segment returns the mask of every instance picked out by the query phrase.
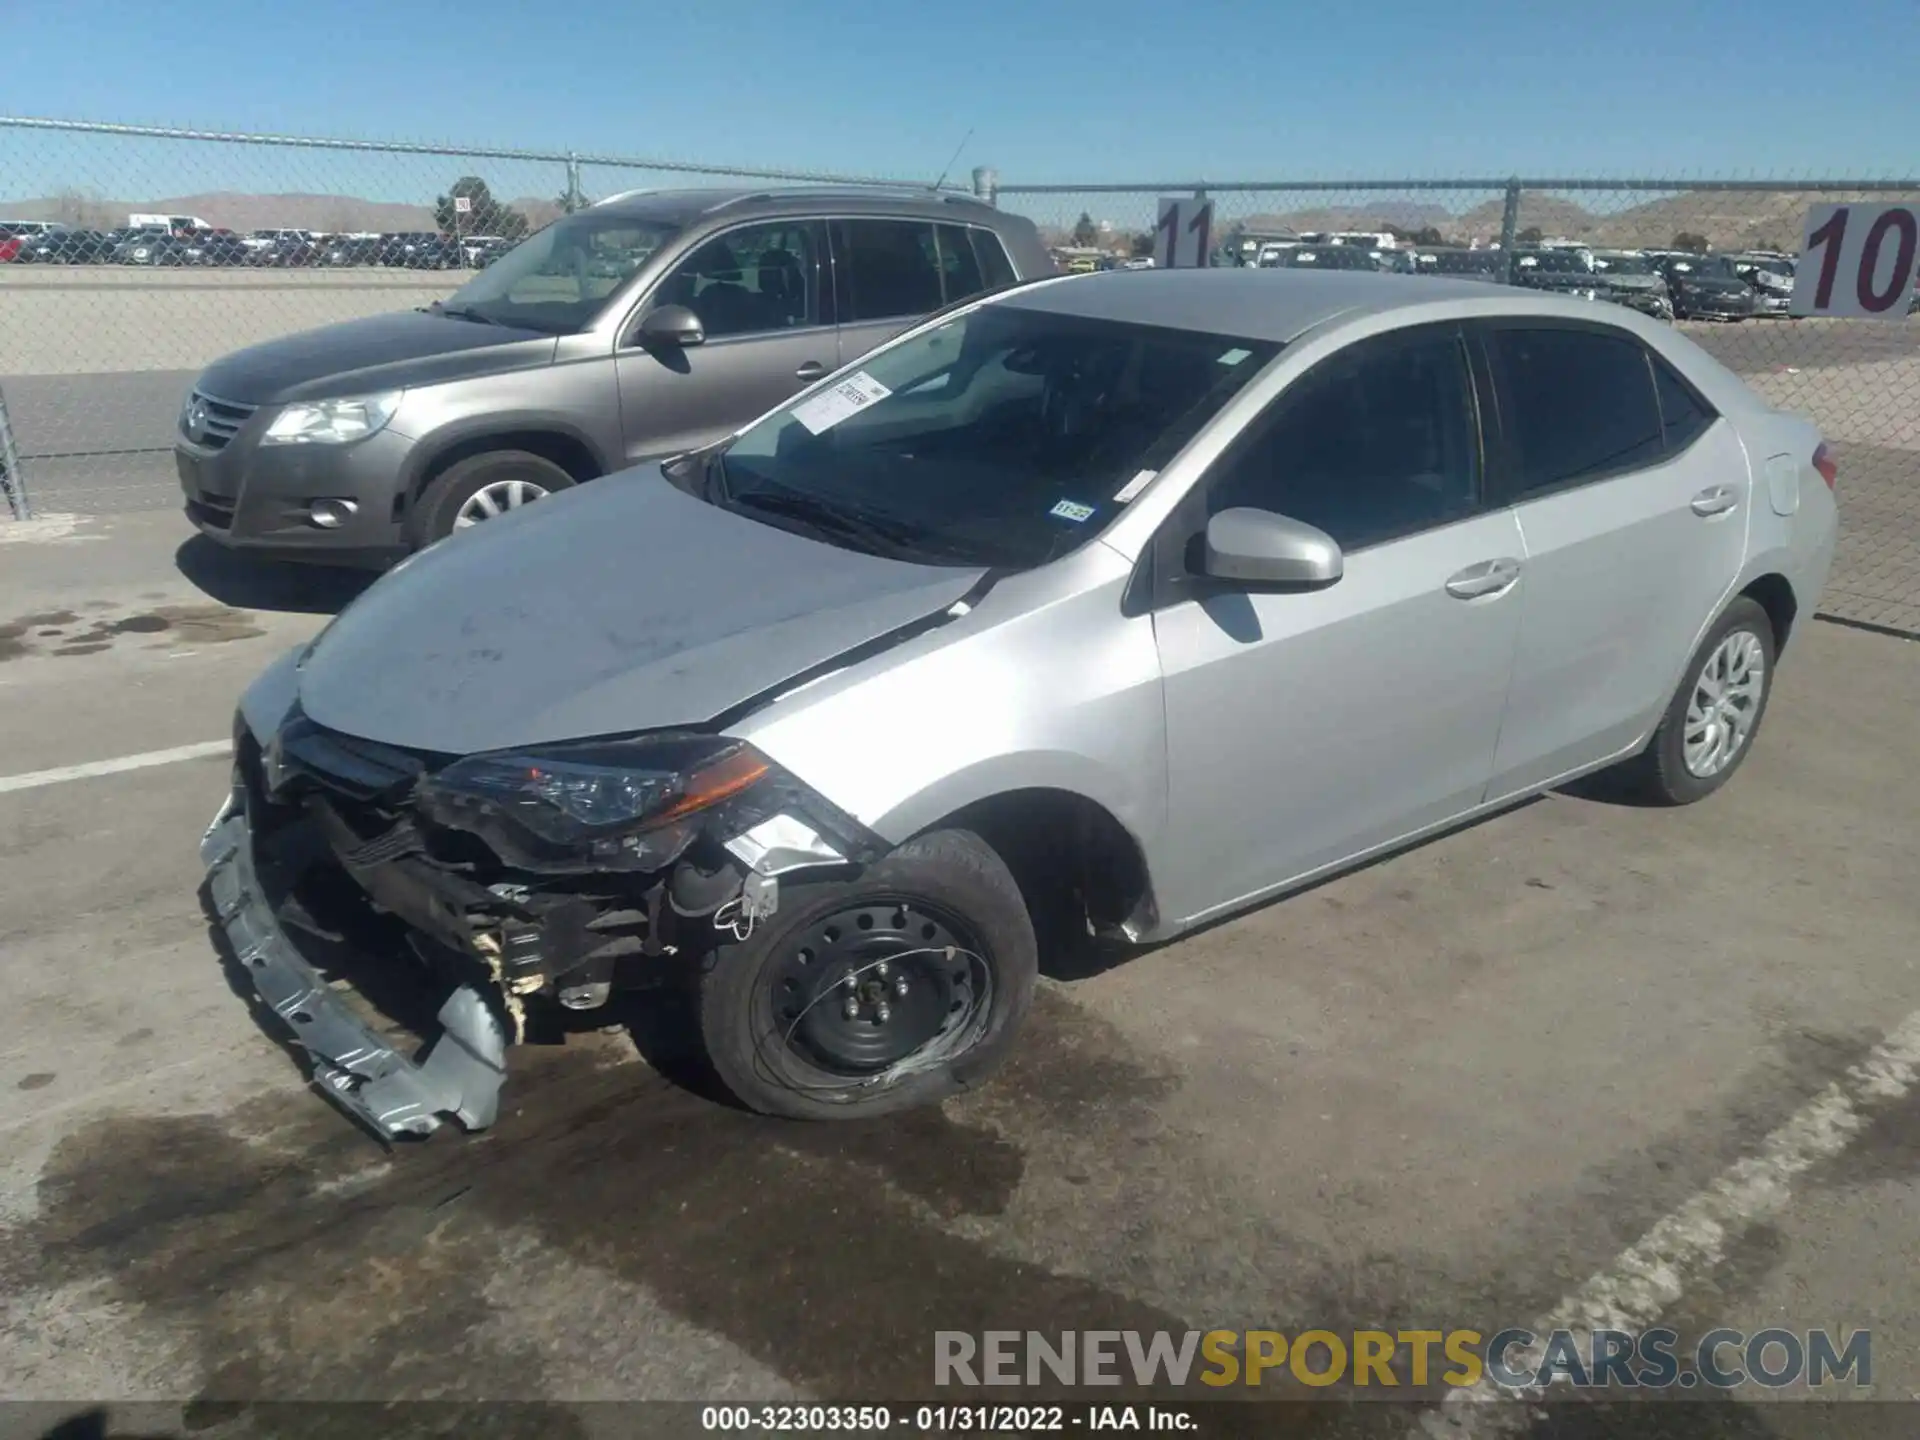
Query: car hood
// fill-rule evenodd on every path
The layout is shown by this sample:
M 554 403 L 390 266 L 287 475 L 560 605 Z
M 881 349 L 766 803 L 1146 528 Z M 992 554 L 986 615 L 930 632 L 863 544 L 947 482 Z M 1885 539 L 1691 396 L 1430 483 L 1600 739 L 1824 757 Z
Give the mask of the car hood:
M 229 354 L 205 369 L 196 386 L 205 393 L 237 404 L 263 405 L 435 383 L 550 361 L 557 341 L 554 335 L 449 318 L 420 311 L 401 311 L 352 320 L 290 335 Z
M 599 480 L 456 535 L 428 549 L 375 583 L 327 629 L 300 669 L 299 702 L 313 721 L 348 734 L 421 751 L 463 753 L 701 723 L 851 649 L 949 608 L 975 588 L 985 570 L 922 565 L 841 549 L 715 507 L 672 486 L 655 466 Z

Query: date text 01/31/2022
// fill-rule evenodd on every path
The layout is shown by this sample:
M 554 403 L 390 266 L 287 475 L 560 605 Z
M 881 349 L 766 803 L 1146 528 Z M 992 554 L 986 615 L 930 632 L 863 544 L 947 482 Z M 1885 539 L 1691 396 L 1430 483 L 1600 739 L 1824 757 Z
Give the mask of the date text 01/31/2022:
M 729 1433 L 882 1432 L 894 1429 L 924 1433 L 1064 1432 L 1069 1430 L 1181 1432 L 1197 1429 L 1195 1418 L 1181 1407 L 1150 1405 L 964 1405 L 869 1406 L 829 1405 L 706 1406 L 701 1413 L 702 1430 Z

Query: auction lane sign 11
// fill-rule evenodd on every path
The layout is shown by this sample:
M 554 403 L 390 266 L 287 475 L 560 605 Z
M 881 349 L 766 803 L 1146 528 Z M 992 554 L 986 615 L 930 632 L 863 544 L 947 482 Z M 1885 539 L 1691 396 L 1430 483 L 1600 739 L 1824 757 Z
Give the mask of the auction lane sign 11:
M 1916 260 L 1920 258 L 1920 201 L 1888 204 L 1819 204 L 1810 208 L 1788 313 L 1792 317 L 1824 316 L 1904 319 L 1912 309 Z
M 1161 197 L 1154 237 L 1154 263 L 1157 268 L 1191 268 L 1208 266 L 1212 255 L 1213 201 L 1197 197 Z

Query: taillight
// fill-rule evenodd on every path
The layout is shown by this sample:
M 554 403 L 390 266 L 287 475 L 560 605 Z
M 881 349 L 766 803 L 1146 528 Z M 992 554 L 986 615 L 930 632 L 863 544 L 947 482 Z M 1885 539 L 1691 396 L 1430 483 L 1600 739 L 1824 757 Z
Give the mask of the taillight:
M 1830 449 L 1825 442 L 1818 444 L 1812 458 L 1812 464 L 1821 476 L 1831 491 L 1835 488 L 1837 480 L 1837 464 Z

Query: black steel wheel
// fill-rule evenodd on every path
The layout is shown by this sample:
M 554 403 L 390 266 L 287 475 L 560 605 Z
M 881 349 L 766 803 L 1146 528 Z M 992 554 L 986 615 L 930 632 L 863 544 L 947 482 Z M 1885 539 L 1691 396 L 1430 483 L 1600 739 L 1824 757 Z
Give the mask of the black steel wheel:
M 783 1044 L 823 1070 L 836 1075 L 865 1076 L 900 1062 L 974 1020 L 989 994 L 991 965 L 971 927 L 916 899 L 876 895 L 873 900 L 831 911 L 785 941 L 767 966 L 767 1010 Z
M 917 837 L 854 877 L 782 884 L 778 911 L 745 939 L 717 945 L 704 966 L 698 996 L 703 1041 L 716 1074 L 743 1103 L 758 1111 L 801 1118 L 859 1118 L 930 1103 L 980 1080 L 1003 1058 L 1031 1001 L 1038 966 L 1033 927 L 1013 876 L 990 846 L 969 831 L 944 831 Z

